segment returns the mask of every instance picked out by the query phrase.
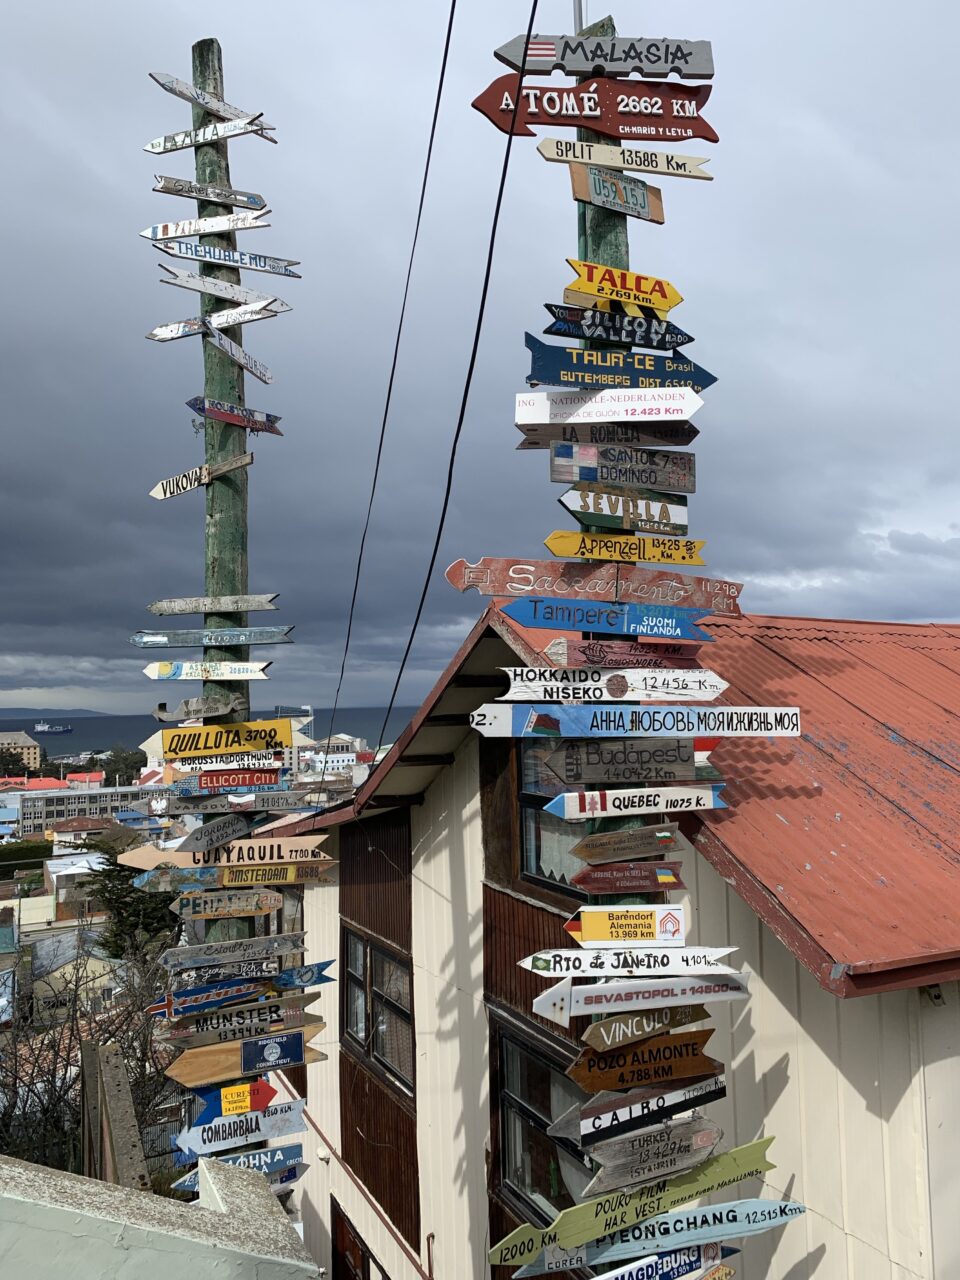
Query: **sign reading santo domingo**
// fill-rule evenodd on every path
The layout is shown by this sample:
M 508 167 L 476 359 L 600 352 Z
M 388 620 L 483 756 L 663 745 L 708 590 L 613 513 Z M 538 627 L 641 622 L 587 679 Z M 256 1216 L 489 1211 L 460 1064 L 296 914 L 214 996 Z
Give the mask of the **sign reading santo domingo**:
M 165 759 L 185 759 L 276 750 L 292 746 L 292 728 L 290 719 L 278 719 L 218 725 L 187 727 L 162 730 L 162 750 Z

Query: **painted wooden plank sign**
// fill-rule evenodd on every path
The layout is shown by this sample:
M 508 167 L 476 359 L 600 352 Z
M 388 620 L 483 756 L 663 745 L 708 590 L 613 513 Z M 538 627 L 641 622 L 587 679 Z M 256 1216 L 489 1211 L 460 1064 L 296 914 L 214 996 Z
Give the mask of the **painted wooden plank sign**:
M 687 386 L 699 393 L 718 381 L 715 376 L 684 356 L 676 357 L 626 349 L 570 347 L 546 344 L 527 331 L 524 343 L 531 353 L 531 370 L 526 379 L 529 385 L 547 384 L 564 387 L 575 386 L 591 390 L 613 388 Z
M 230 105 L 194 85 L 164 73 L 150 72 L 149 76 L 160 87 L 174 96 L 198 106 L 222 119 L 231 120 L 248 118 L 249 113 L 242 109 Z M 260 128 L 271 130 L 275 127 L 262 122 Z
M 315 808 L 320 799 L 320 793 L 293 791 L 271 792 L 258 789 L 254 792 L 198 795 L 194 797 L 169 797 L 164 808 L 153 811 L 156 817 L 165 814 L 169 816 L 193 813 L 202 814 L 229 813 L 250 807 L 254 813 L 288 813 L 306 809 Z
M 674 1006 L 612 1017 L 590 1022 L 580 1038 L 590 1047 L 605 1051 L 620 1045 L 641 1041 L 660 1034 L 670 1029 L 675 1029 L 706 1020 L 710 1015 L 705 1005 Z
M 159 962 L 168 972 L 176 973 L 186 969 L 202 968 L 225 961 L 267 958 L 299 952 L 303 950 L 305 935 L 303 931 L 258 938 L 245 938 L 169 948 L 160 955 Z
M 278 958 L 269 958 L 254 960 L 238 960 L 228 963 L 210 965 L 192 970 L 186 970 L 175 976 L 181 987 L 195 985 L 201 982 L 214 982 L 238 980 L 260 980 L 271 981 L 279 971 L 280 963 Z
M 226 917 L 237 917 L 262 915 L 281 910 L 283 905 L 283 894 L 271 890 L 249 891 L 190 891 L 183 894 L 170 904 L 170 910 L 183 919 L 220 919 Z
M 636 1258 L 642 1244 L 623 1254 L 636 1274 L 631 1277 L 617 1275 L 616 1280 L 705 1280 L 704 1271 L 725 1256 L 738 1254 L 738 1249 L 724 1249 L 718 1244 L 708 1244 L 701 1246 L 691 1246 Z M 514 1271 L 512 1280 L 522 1280 L 560 1270 L 573 1270 L 588 1266 L 600 1270 L 596 1263 L 601 1243 L 605 1246 L 608 1238 L 604 1237 L 602 1242 L 593 1242 L 574 1250 L 562 1250 L 554 1246 L 545 1248 L 535 1261 Z M 614 1280 L 610 1275 L 604 1280 Z
M 590 164 L 617 170 L 631 170 L 658 175 L 713 180 L 713 174 L 704 172 L 702 167 L 710 161 L 706 158 L 652 151 L 644 148 L 545 138 L 538 143 L 537 150 L 544 159 L 552 162 Z
M 316 882 L 321 880 L 338 865 L 334 861 L 318 862 L 303 864 L 262 866 L 222 867 L 219 872 L 221 884 L 226 887 L 256 885 L 290 885 Z
M 202 852 L 210 851 L 227 841 L 245 836 L 250 830 L 251 825 L 249 817 L 244 814 L 233 814 L 213 819 L 201 826 L 196 827 L 181 840 L 175 852 L 180 857 L 190 854 L 198 856 L 190 858 L 194 865 L 203 865 L 199 857 Z
M 202 184 L 187 179 L 162 175 L 155 175 L 154 192 L 174 195 L 196 200 L 255 210 L 266 210 L 266 200 L 258 193 L 239 190 L 213 184 Z
M 573 856 L 592 863 L 619 861 L 640 857 L 649 857 L 691 852 L 693 848 L 680 833 L 677 822 L 658 822 L 650 825 L 635 825 L 614 831 L 596 832 L 582 838 L 570 851 Z
M 630 641 L 599 639 L 581 639 L 563 636 L 554 639 L 543 650 L 545 656 L 558 666 L 592 665 L 606 668 L 643 669 L 651 670 L 696 667 L 698 647 L 684 644 L 648 644 Z
M 630 947 L 598 948 L 568 948 L 537 952 L 518 961 L 518 966 L 542 976 L 574 976 L 589 977 L 612 976 L 632 977 L 650 973 L 721 972 L 728 974 L 735 971 L 722 965 L 723 958 L 736 950 L 734 946 L 717 947 L 660 945 L 649 943 Z M 677 863 L 647 863 L 638 865 L 646 871 L 665 867 L 679 867 Z M 591 872 L 604 869 L 588 868 Z
M 157 720 L 170 723 L 193 719 L 212 719 L 223 718 L 242 708 L 243 702 L 239 694 L 231 694 L 226 697 L 214 694 L 182 699 L 176 708 L 169 709 L 166 702 L 159 703 L 152 713 Z
M 711 86 L 655 85 L 606 77 L 578 84 L 568 83 L 541 86 L 522 83 L 520 75 L 508 73 L 495 79 L 470 104 L 504 133 L 532 138 L 537 127 L 586 128 L 608 138 L 674 143 L 692 138 L 717 143 L 720 137 L 701 113 L 711 94 Z
M 600 634 L 703 643 L 712 642 L 712 638 L 695 624 L 707 616 L 709 610 L 657 605 L 569 602 L 552 598 L 525 597 L 502 606 L 502 612 L 525 627 L 596 632 Z M 477 727 L 483 723 L 482 719 L 477 721 Z
M 213 1157 L 221 1162 L 263 1173 L 267 1178 L 276 1177 L 299 1167 L 305 1168 L 303 1148 L 301 1142 Z M 189 1192 L 198 1191 L 198 1171 L 194 1170 L 172 1184 L 173 1189 Z
M 252 323 L 266 319 L 276 318 L 276 314 L 269 310 L 253 306 L 244 306 L 221 311 L 207 319 L 200 317 L 191 318 L 158 326 L 145 335 L 148 340 L 166 342 L 193 336 L 202 336 L 207 333 L 210 325 L 216 328 L 220 328 Z
M 720 780 L 719 775 L 707 762 L 707 753 L 696 750 L 694 739 L 606 740 L 568 740 L 544 760 L 545 767 L 564 784 L 576 786 L 616 785 L 653 782 L 659 783 Z
M 651 1129 L 592 1147 L 590 1154 L 602 1166 L 584 1190 L 584 1196 L 590 1196 L 632 1187 L 653 1179 L 670 1177 L 700 1164 L 713 1154 L 723 1135 L 722 1128 L 710 1119 L 697 1115 L 689 1119 Z
M 680 864 L 675 862 L 617 862 L 596 866 L 587 866 L 570 878 L 570 883 L 593 896 L 615 895 L 681 890 L 687 888 L 680 875 Z
M 705 1053 L 704 1047 L 714 1030 L 707 1029 L 674 1033 L 651 1039 L 636 1046 L 618 1050 L 608 1054 L 586 1054 L 569 1067 L 565 1073 L 587 1093 L 650 1085 L 659 1085 L 709 1074 L 715 1075 L 723 1071 L 723 1064 Z
M 187 406 L 199 415 L 240 426 L 255 432 L 264 432 L 280 435 L 284 434 L 277 429 L 276 424 L 281 420 L 280 416 L 219 400 L 197 396 L 187 401 Z
M 165 758 L 194 758 L 250 752 L 274 751 L 292 746 L 292 726 L 289 718 L 273 719 L 231 723 L 227 725 L 191 727 L 162 730 L 162 750 Z M 216 644 L 214 639 L 203 643 Z
M 626 346 L 638 346 L 656 350 L 672 350 L 694 341 L 693 337 L 672 323 L 647 313 L 635 316 L 604 311 L 594 308 L 546 303 L 545 307 L 552 318 L 552 324 L 544 331 L 547 336 L 561 336 L 579 340 L 599 340 Z
M 717 614 L 738 616 L 741 584 L 613 563 L 580 566 L 575 563 L 558 564 L 548 560 L 517 560 L 495 557 L 485 557 L 473 564 L 461 559 L 448 567 L 445 577 L 461 592 L 475 587 L 481 594 L 525 598 L 562 597 L 579 600 L 627 602 L 698 608 Z M 554 629 L 554 622 L 545 621 L 540 625 Z M 600 628 L 578 626 L 572 629 L 600 630 Z
M 156 243 L 154 248 L 173 257 L 209 264 L 258 271 L 298 279 L 302 276 L 292 269 L 299 261 L 225 247 L 183 239 L 175 239 Z
M 193 1121 L 195 1125 L 201 1125 L 222 1116 L 239 1115 L 251 1111 L 265 1111 L 272 1103 L 278 1092 L 265 1077 L 235 1085 L 225 1086 L 216 1085 L 193 1090 L 194 1094 L 204 1105 Z
M 316 860 L 329 861 L 328 856 L 319 852 L 328 837 L 324 834 L 240 840 L 218 847 L 210 847 L 207 852 L 198 855 L 202 860 L 202 865 L 215 866 L 236 866 L 308 862 Z
M 178 132 L 156 138 L 144 145 L 143 150 L 149 153 L 160 154 L 209 144 L 251 133 L 262 132 L 265 127 L 261 115 L 256 115 L 211 124 L 202 128 Z
M 597 422 L 582 425 L 559 423 L 552 424 L 516 425 L 523 437 L 516 450 L 548 449 L 553 442 L 596 444 L 618 444 L 636 447 L 687 446 L 699 435 L 699 429 L 687 422 L 647 421 L 642 424 Z
M 577 276 L 568 287 L 577 291 L 597 298 L 621 303 L 625 309 L 630 306 L 650 309 L 663 320 L 666 313 L 683 301 L 683 296 L 670 281 L 631 270 L 585 260 L 566 259 Z
M 797 737 L 801 732 L 799 708 L 666 706 L 648 707 L 569 706 L 487 703 L 478 708 L 470 722 L 485 736 L 586 738 L 591 737 L 673 737 L 689 736 L 746 737 Z M 504 612 L 533 602 L 520 600 L 505 607 Z
M 662 1181 L 600 1200 L 591 1199 L 564 1210 L 544 1229 L 524 1224 L 499 1242 L 489 1253 L 490 1263 L 499 1264 L 521 1261 L 551 1244 L 574 1248 L 614 1229 L 625 1229 L 654 1215 L 671 1211 L 677 1206 L 707 1195 L 721 1187 L 752 1177 L 759 1176 L 775 1167 L 764 1157 L 773 1138 L 767 1138 L 734 1149 L 719 1156 L 712 1157 L 697 1168 L 667 1182 Z
M 689 387 L 655 387 L 651 388 L 621 388 L 614 390 L 571 390 L 518 393 L 515 400 L 515 424 L 520 425 L 572 425 L 643 420 L 688 420 L 704 405 L 701 397 Z
M 728 808 L 720 793 L 726 783 L 719 782 L 704 786 L 676 786 L 610 790 L 567 792 L 552 798 L 544 810 L 567 821 L 584 821 L 606 815 L 620 816 L 625 814 L 644 813 L 662 814 L 666 813 L 697 812 Z
M 256 212 L 244 212 L 233 214 L 221 214 L 204 218 L 197 218 L 154 224 L 142 230 L 139 234 L 142 238 L 154 241 L 201 235 L 224 235 L 243 230 L 265 228 L 272 225 L 261 220 L 270 210 Z
M 670 537 L 657 534 L 636 534 L 631 531 L 610 530 L 602 533 L 572 530 L 553 530 L 543 542 L 555 556 L 566 558 L 615 561 L 625 563 L 677 564 L 683 566 L 703 566 L 705 562 L 701 554 L 706 544 L 704 540 Z
M 219 614 L 240 612 L 276 610 L 278 606 L 274 603 L 279 593 L 219 596 L 203 596 L 161 599 L 150 603 L 145 608 L 154 615 L 177 615 L 199 613 L 214 613 Z
M 573 199 L 656 224 L 661 224 L 665 221 L 661 190 L 642 180 L 626 177 L 619 171 L 591 164 L 569 164 Z
M 528 44 L 526 36 L 520 35 L 494 50 L 494 56 L 509 67 L 528 75 L 550 75 L 555 69 L 577 76 L 626 76 L 635 73 L 653 80 L 677 73 L 681 78 L 710 79 L 714 74 L 712 47 L 709 41 L 695 41 L 663 38 L 587 36 L 581 33 L 577 35 L 531 35 Z
M 617 980 L 577 986 L 568 977 L 535 997 L 533 1009 L 536 1014 L 563 1026 L 569 1026 L 570 1017 L 603 1013 L 623 1009 L 658 1008 L 701 1002 L 728 1001 L 748 998 L 749 992 L 742 976 L 697 976 Z
M 641 1222 L 634 1227 L 627 1243 L 617 1242 L 595 1253 L 588 1247 L 592 1267 L 605 1267 L 613 1262 L 635 1257 L 638 1248 L 659 1249 L 689 1249 L 752 1236 L 787 1223 L 807 1211 L 800 1202 L 748 1199 L 661 1214 Z M 624 1272 L 607 1272 L 604 1280 L 616 1280 Z M 718 1269 L 722 1275 L 732 1269 L 721 1263 Z M 701 1275 L 703 1280 L 709 1280 L 715 1272 Z M 627 1270 L 633 1270 L 640 1264 L 634 1263 Z M 645 1273 L 639 1272 L 635 1280 Z M 690 1280 L 702 1280 L 695 1276 Z
M 198 984 L 192 987 L 169 993 L 147 1007 L 146 1012 L 157 1018 L 176 1019 L 267 994 L 270 989 L 265 983 L 246 980 L 235 980 L 222 982 Z
M 302 993 L 283 996 L 271 995 L 253 1002 L 236 1004 L 179 1018 L 158 1021 L 154 1029 L 155 1038 L 175 1045 L 225 1042 L 259 1034 L 267 1034 L 272 1023 L 298 1026 L 305 1016 L 305 1005 L 315 999 Z M 197 1036 L 211 1036 L 207 1041 L 193 1040 Z
M 291 311 L 292 307 L 284 301 L 272 294 L 266 294 L 250 288 L 220 280 L 211 276 L 201 276 L 160 262 L 156 264 L 167 274 L 161 278 L 161 283 L 191 290 L 241 304 L 269 307 L 273 312 L 280 313 Z
M 688 500 L 686 496 L 666 493 L 650 489 L 634 489 L 612 485 L 602 487 L 580 481 L 557 499 L 582 526 L 627 530 L 664 535 L 684 536 L 688 531 Z
M 273 664 L 268 662 L 158 662 L 148 664 L 143 670 L 144 675 L 153 680 L 220 680 L 241 681 L 267 680 L 266 669 Z
M 181 774 L 172 782 L 176 794 L 182 796 L 187 795 L 242 790 L 248 787 L 278 785 L 281 781 L 281 770 L 277 767 L 257 769 L 230 768 L 210 770 L 194 774 Z
M 582 482 L 657 489 L 675 493 L 694 493 L 696 489 L 696 455 L 690 452 L 641 449 L 621 445 L 599 446 L 555 442 L 550 445 L 550 481 L 557 483 Z
M 254 457 L 253 453 L 246 453 L 217 464 L 202 464 L 191 468 L 181 473 L 158 482 L 149 492 L 149 496 L 159 500 L 164 500 L 177 495 L 206 486 L 214 480 L 239 469 L 249 466 L 253 463 Z
M 197 890 L 216 889 L 220 883 L 216 870 L 163 867 L 144 871 L 133 878 L 134 886 L 142 891 L 173 894 Z
M 201 1155 L 300 1133 L 306 1130 L 307 1126 L 303 1118 L 305 1098 L 279 1104 L 262 1111 L 254 1111 L 241 1115 L 216 1118 L 181 1131 L 177 1138 L 177 1143 L 181 1150 Z
M 241 628 L 222 627 L 197 629 L 171 630 L 162 633 L 140 631 L 130 638 L 130 642 L 141 648 L 186 647 L 198 646 L 213 647 L 241 647 L 252 644 L 292 643 L 288 636 L 293 626 L 261 626 Z
M 725 691 L 729 684 L 713 672 L 705 669 L 681 669 L 639 673 L 631 669 L 613 670 L 597 668 L 514 667 L 500 667 L 510 679 L 510 689 L 497 700 L 504 701 L 593 701 L 604 702 L 635 701 L 654 702 L 669 697 L 693 701 L 711 701 Z M 692 743 L 690 749 L 690 764 L 694 763 Z
M 590 905 L 581 907 L 562 927 L 584 948 L 620 949 L 631 944 L 644 943 L 655 943 L 662 947 L 683 947 L 686 930 L 685 908 L 678 904 L 662 905 L 630 905 L 611 907 Z
M 217 328 L 208 324 L 204 337 L 205 341 L 222 352 L 230 359 L 264 383 L 269 384 L 273 382 L 273 374 L 267 366 Z

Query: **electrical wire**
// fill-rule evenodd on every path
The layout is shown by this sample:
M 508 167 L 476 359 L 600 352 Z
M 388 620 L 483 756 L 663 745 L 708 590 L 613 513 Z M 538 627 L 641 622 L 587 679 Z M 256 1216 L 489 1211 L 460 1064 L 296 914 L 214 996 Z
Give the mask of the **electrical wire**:
M 516 94 L 503 160 L 491 228 L 475 329 L 456 427 L 452 438 L 444 494 L 434 543 L 413 623 L 400 664 L 380 734 L 377 750 L 381 748 L 403 675 L 422 616 L 440 546 L 450 501 L 456 456 L 464 422 L 475 369 L 489 289 L 494 254 L 512 147 L 513 133 L 521 97 L 520 88 L 539 1 L 532 0 L 525 38 Z

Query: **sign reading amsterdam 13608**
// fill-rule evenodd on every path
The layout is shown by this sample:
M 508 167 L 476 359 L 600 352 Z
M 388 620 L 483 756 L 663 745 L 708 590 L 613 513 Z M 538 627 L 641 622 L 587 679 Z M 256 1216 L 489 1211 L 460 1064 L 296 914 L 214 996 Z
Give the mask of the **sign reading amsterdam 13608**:
M 165 759 L 186 759 L 212 755 L 224 755 L 286 748 L 292 746 L 292 728 L 290 719 L 278 719 L 162 730 L 162 748 Z

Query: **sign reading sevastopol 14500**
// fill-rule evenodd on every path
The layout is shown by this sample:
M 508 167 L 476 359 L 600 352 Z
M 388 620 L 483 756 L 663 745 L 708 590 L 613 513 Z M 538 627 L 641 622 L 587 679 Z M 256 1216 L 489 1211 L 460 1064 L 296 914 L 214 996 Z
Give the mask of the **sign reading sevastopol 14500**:
M 486 737 L 562 738 L 617 737 L 676 737 L 691 736 L 744 737 L 798 737 L 801 732 L 799 707 L 787 707 L 617 706 L 575 706 L 486 703 L 470 714 L 470 724 Z

